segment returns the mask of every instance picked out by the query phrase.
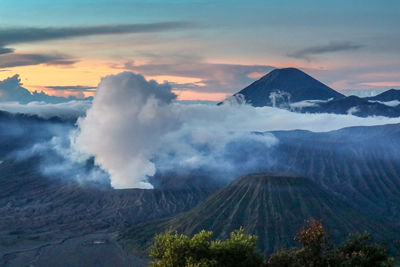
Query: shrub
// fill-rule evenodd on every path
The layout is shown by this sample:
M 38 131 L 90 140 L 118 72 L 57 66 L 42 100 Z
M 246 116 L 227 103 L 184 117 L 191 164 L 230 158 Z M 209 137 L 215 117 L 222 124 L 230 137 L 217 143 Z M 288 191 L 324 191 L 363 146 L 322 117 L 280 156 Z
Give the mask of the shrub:
M 154 267 L 207 267 L 212 266 L 225 267 L 235 267 L 244 266 L 253 267 L 263 266 L 263 256 L 256 249 L 257 240 L 256 236 L 246 235 L 242 228 L 231 233 L 229 238 L 223 241 L 219 240 L 212 240 L 212 232 L 208 231 L 202 231 L 191 238 L 185 235 L 179 234 L 175 232 L 167 232 L 156 236 L 154 244 L 150 250 L 150 256 L 156 260 L 149 264 Z
M 351 266 L 366 267 L 383 266 L 395 266 L 394 259 L 389 257 L 385 249 L 378 245 L 371 243 L 369 234 L 357 235 L 351 235 L 346 242 L 336 248 L 328 241 L 323 225 L 319 221 L 312 220 L 304 227 L 300 229 L 294 240 L 299 243 L 299 247 L 279 251 L 271 255 L 266 263 L 261 253 L 256 250 L 257 236 L 247 235 L 242 228 L 231 233 L 229 238 L 225 240 L 212 240 L 213 232 L 209 231 L 202 231 L 192 237 L 174 232 L 169 231 L 162 234 L 156 235 L 154 243 L 150 250 L 150 255 L 155 260 L 149 264 L 153 267 L 259 267 L 300 267 L 307 266 L 312 267 L 329 266 L 333 267 L 340 266 L 344 267 Z

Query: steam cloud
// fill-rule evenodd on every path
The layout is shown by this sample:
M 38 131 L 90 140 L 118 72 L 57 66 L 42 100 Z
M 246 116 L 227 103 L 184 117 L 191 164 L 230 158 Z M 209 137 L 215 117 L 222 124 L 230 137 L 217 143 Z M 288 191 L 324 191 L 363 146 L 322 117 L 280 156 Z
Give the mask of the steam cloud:
M 92 159 L 89 155 L 83 154 L 76 150 L 71 145 L 71 136 L 74 132 L 75 128 L 73 124 L 69 122 L 34 121 L 24 121 L 23 127 L 20 122 L 15 124 L 0 122 L 0 128 L 7 127 L 8 131 L 7 141 L 14 141 L 18 147 L 1 147 L 5 155 L 1 155 L 6 159 L 25 160 L 35 157 L 41 158 L 36 167 L 44 175 L 51 178 L 63 179 L 69 181 L 74 181 L 82 185 L 88 185 L 101 184 L 106 186 L 110 184 L 109 175 L 97 166 L 94 166 Z M 29 135 L 29 138 L 25 137 Z
M 266 166 L 274 163 L 271 152 L 278 141 L 273 135 L 265 132 L 276 130 L 288 130 L 301 129 L 319 132 L 334 130 L 350 126 L 360 126 L 377 125 L 400 122 L 400 118 L 371 117 L 362 118 L 351 115 L 321 114 L 308 114 L 294 113 L 287 110 L 270 107 L 255 108 L 245 104 L 239 104 L 234 101 L 226 101 L 224 105 L 184 104 L 174 101 L 175 97 L 167 83 L 159 84 L 154 81 L 146 81 L 143 76 L 127 72 L 103 78 L 96 92 L 93 103 L 86 116 L 78 120 L 79 129 L 74 138 L 74 146 L 79 150 L 95 157 L 95 162 L 110 174 L 111 184 L 114 188 L 127 188 L 131 187 L 148 188 L 153 187 L 146 179 L 157 171 L 168 171 L 183 172 L 188 170 L 205 169 L 217 175 L 234 176 L 238 174 L 259 170 L 260 166 Z
M 115 76 L 109 76 L 103 79 L 98 87 L 92 106 L 88 111 L 86 117 L 78 121 L 80 129 L 80 134 L 76 140 L 77 145 L 87 153 L 95 155 L 97 164 L 107 170 L 112 178 L 112 186 L 116 188 L 134 187 L 151 188 L 150 184 L 145 179 L 146 175 L 152 175 L 155 171 L 154 164 L 148 160 L 158 148 L 158 139 L 169 132 L 178 129 L 180 123 L 178 118 L 173 113 L 168 104 L 177 96 L 172 93 L 169 84 L 158 84 L 154 81 L 147 82 L 142 76 L 126 72 Z

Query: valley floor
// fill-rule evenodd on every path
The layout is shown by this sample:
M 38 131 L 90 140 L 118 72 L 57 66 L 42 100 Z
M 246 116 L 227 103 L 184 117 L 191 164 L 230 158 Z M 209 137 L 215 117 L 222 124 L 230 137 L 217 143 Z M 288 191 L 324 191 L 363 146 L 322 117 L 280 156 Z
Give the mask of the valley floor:
M 66 267 L 102 266 L 106 267 L 110 266 L 135 267 L 147 266 L 146 262 L 125 251 L 115 240 L 116 233 L 96 233 L 94 234 L 89 234 L 76 237 L 67 238 L 56 241 L 44 243 L 37 243 L 33 242 L 19 245 L 18 247 L 0 247 L 0 266 L 39 266 L 44 267 L 51 266 Z

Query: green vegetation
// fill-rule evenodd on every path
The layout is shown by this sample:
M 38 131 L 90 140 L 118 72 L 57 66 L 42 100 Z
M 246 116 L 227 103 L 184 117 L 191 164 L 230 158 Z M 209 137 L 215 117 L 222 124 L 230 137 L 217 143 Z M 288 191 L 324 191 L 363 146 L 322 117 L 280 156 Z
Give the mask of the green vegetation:
M 256 250 L 257 237 L 245 234 L 243 228 L 232 232 L 227 240 L 221 241 L 220 240 L 212 241 L 212 231 L 202 231 L 191 238 L 182 234 L 168 232 L 156 236 L 154 245 L 150 251 L 150 256 L 157 260 L 150 264 L 153 267 L 203 267 L 214 266 L 239 267 L 243 266 L 254 267 L 263 265 L 263 257 L 261 253 Z
M 370 243 L 369 234 L 355 235 L 351 235 L 345 243 L 335 248 L 328 242 L 325 231 L 321 223 L 317 221 L 312 221 L 304 228 L 300 229 L 295 239 L 300 244 L 300 248 L 294 248 L 287 250 L 283 250 L 271 255 L 265 266 L 275 267 L 288 266 L 286 267 L 317 266 L 357 266 L 361 267 L 386 266 L 394 266 L 394 259 L 389 257 L 387 251 L 379 245 Z
M 225 240 L 213 240 L 211 231 L 202 231 L 192 237 L 174 232 L 166 232 L 156 236 L 154 244 L 150 250 L 150 256 L 155 260 L 149 264 L 153 267 L 225 267 L 246 266 L 251 267 L 255 266 L 272 267 L 330 266 L 357 266 L 361 267 L 386 266 L 395 266 L 394 259 L 389 257 L 385 249 L 378 245 L 371 243 L 367 234 L 350 236 L 346 242 L 336 248 L 331 245 L 327 238 L 325 230 L 320 222 L 314 220 L 308 223 L 306 227 L 300 229 L 294 240 L 300 244 L 298 248 L 285 249 L 273 254 L 266 261 L 257 249 L 257 236 L 247 235 L 242 228 L 231 233 L 229 238 Z

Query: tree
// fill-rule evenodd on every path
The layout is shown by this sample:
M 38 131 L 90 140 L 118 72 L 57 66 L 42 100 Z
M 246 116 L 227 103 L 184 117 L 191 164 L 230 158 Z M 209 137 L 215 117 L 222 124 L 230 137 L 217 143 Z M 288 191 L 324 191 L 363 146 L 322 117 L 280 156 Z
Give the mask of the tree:
M 318 221 L 313 220 L 300 229 L 294 240 L 299 243 L 299 247 L 279 251 L 273 254 L 265 262 L 261 253 L 256 250 L 257 236 L 247 235 L 242 228 L 231 233 L 229 239 L 223 240 L 212 240 L 213 232 L 204 230 L 192 237 L 174 232 L 166 232 L 155 237 L 155 241 L 150 251 L 150 255 L 155 260 L 149 264 L 153 267 L 258 267 L 301 267 L 305 266 L 312 267 L 328 266 L 333 267 L 339 266 L 344 267 L 371 267 L 378 266 L 382 267 L 395 266 L 394 259 L 389 257 L 387 251 L 379 245 L 371 243 L 369 234 L 357 235 L 350 235 L 347 241 L 336 248 L 329 242 L 323 225 Z
M 335 248 L 328 242 L 324 228 L 320 222 L 313 220 L 305 227 L 300 230 L 295 239 L 301 245 L 300 248 L 295 248 L 288 250 L 283 250 L 271 255 L 267 263 L 269 267 L 281 266 L 285 267 L 310 266 L 316 267 L 321 266 L 355 266 L 362 267 L 385 266 L 394 266 L 394 260 L 389 258 L 385 249 L 375 244 L 371 244 L 369 234 L 357 235 L 353 235 L 349 236 L 348 240 L 337 248 Z
M 154 244 L 150 250 L 150 256 L 156 260 L 149 264 L 154 267 L 209 267 L 213 266 L 224 267 L 237 267 L 241 266 L 256 267 L 263 266 L 263 255 L 256 250 L 257 237 L 245 234 L 242 228 L 231 233 L 229 238 L 223 241 L 219 240 L 212 240 L 212 231 L 202 231 L 191 238 L 185 235 L 174 232 L 167 232 L 156 236 Z
M 275 267 L 276 266 L 324 266 L 328 266 L 327 262 L 329 251 L 331 246 L 327 239 L 325 231 L 321 223 L 315 220 L 312 220 L 304 227 L 300 229 L 294 240 L 298 242 L 301 246 L 300 248 L 294 248 L 287 250 L 283 250 L 271 255 L 267 263 L 267 266 Z
M 394 259 L 388 257 L 388 255 L 385 249 L 375 244 L 370 244 L 370 238 L 369 234 L 364 234 L 360 235 L 350 235 L 347 242 L 338 247 L 332 254 L 330 261 L 331 265 L 336 266 L 394 266 Z

